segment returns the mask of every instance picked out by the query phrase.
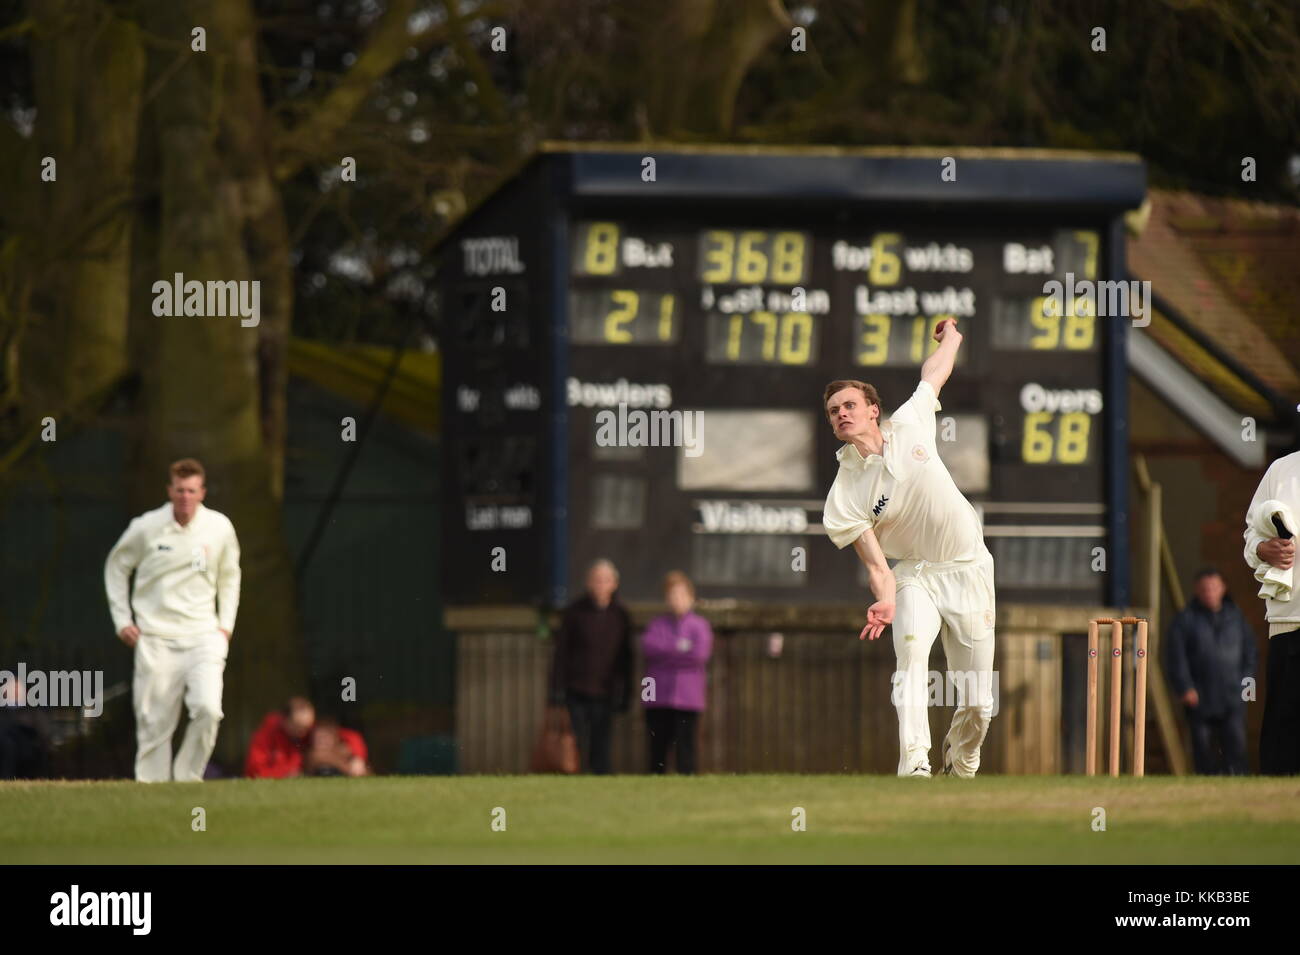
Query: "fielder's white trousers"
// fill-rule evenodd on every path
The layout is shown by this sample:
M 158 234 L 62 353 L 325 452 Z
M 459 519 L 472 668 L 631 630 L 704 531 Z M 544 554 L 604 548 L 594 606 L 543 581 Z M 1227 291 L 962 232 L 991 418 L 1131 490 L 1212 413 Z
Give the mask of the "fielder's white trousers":
M 956 776 L 971 777 L 978 771 L 982 746 L 994 709 L 992 672 L 994 653 L 995 594 L 993 557 L 987 551 L 975 560 L 938 563 L 923 561 L 899 561 L 894 568 L 897 588 L 893 635 L 897 664 L 892 694 L 899 720 L 900 758 L 897 775 L 908 776 L 919 770 L 930 772 L 929 752 L 931 745 L 928 706 L 935 696 L 929 676 L 929 655 L 936 636 L 941 633 L 948 667 L 943 679 L 944 697 L 952 693 L 956 707 L 945 743 L 947 760 Z M 949 678 L 955 683 L 952 691 L 947 690 Z
M 223 714 L 221 704 L 228 640 L 221 631 L 182 637 L 141 634 L 134 651 L 133 697 L 137 728 L 136 780 L 141 782 L 200 781 L 213 750 Z M 179 723 L 182 699 L 188 709 L 189 723 L 180 748 L 172 760 L 172 738 Z

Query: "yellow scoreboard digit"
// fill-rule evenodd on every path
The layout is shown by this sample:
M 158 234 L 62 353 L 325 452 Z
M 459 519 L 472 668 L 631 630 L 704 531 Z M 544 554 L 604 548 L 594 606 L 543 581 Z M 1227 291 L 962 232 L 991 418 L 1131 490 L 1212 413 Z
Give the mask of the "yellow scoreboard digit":
M 807 280 L 811 245 L 808 233 L 793 231 L 732 230 L 706 229 L 699 236 L 699 280 L 712 284 L 775 284 L 793 287 Z
M 1080 296 L 1072 303 L 1065 303 L 1066 315 L 1061 315 L 1062 307 L 1057 298 L 1050 296 L 1041 296 L 1032 300 L 1029 307 L 1029 318 L 1028 347 L 1033 350 L 1091 350 L 1095 340 L 1095 305 L 1089 297 Z
M 879 312 L 857 316 L 855 343 L 855 359 L 857 364 L 867 366 L 919 366 L 938 349 L 939 343 L 932 334 L 941 320 L 955 317 L 950 314 L 920 315 L 890 315 Z M 967 349 L 958 353 L 958 366 L 965 364 Z M 963 335 L 969 333 L 970 325 L 967 321 L 962 328 Z
M 1025 413 L 1023 421 L 1022 460 L 1028 464 L 1061 464 L 1074 465 L 1087 463 L 1092 417 L 1088 412 L 1074 412 L 1058 413 L 1038 411 Z
M 570 291 L 570 340 L 576 344 L 640 345 L 671 344 L 678 340 L 677 304 L 675 295 L 671 293 L 633 289 L 618 288 L 614 289 L 575 289 Z
M 616 222 L 601 221 L 584 223 L 578 229 L 574 246 L 573 271 L 576 275 L 608 276 L 620 274 L 619 250 L 621 234 L 620 226 Z
M 712 363 L 809 365 L 815 356 L 816 322 L 811 314 L 794 312 L 779 314 L 761 310 L 746 314 L 730 314 L 711 313 L 708 317 L 706 360 Z

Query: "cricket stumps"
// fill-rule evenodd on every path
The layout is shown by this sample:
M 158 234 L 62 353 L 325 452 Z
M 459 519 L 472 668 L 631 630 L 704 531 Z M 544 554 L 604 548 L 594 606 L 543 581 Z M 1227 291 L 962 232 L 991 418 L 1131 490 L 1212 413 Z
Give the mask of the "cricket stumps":
M 1111 663 L 1108 686 L 1109 710 L 1109 772 L 1112 777 L 1120 776 L 1121 706 L 1122 696 L 1123 626 L 1135 626 L 1136 686 L 1134 702 L 1133 776 L 1144 776 L 1147 668 L 1148 620 L 1139 617 L 1094 618 L 1089 622 L 1088 647 L 1086 750 L 1086 775 L 1097 775 L 1097 723 L 1100 626 L 1110 624 L 1109 648 Z

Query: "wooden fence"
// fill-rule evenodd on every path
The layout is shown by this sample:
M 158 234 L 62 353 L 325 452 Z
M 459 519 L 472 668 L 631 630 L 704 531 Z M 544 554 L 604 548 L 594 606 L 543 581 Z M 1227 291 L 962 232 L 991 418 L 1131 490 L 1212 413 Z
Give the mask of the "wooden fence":
M 894 773 L 898 762 L 898 722 L 890 697 L 895 660 L 889 638 L 872 643 L 857 640 L 861 608 L 742 608 L 700 609 L 715 627 L 715 647 L 709 670 L 708 708 L 700 721 L 699 771 L 735 773 Z M 525 610 L 448 611 L 448 626 L 457 632 L 456 727 L 462 773 L 526 773 L 544 711 L 551 644 Z M 1083 714 L 1064 712 L 1062 687 L 1068 640 L 1085 635 L 1089 618 L 1112 613 L 1106 608 L 1070 609 L 1015 605 L 999 608 L 995 668 L 998 709 L 982 752 L 982 772 L 1017 774 L 1052 774 L 1077 770 L 1078 753 L 1067 753 L 1071 724 Z M 615 773 L 646 773 L 648 757 L 642 706 L 635 698 L 628 712 L 614 718 L 612 762 Z M 935 704 L 929 708 L 935 769 L 954 706 Z M 936 639 L 929 670 L 945 671 L 942 642 Z M 639 629 L 658 608 L 631 608 Z M 770 634 L 781 633 L 781 653 L 773 655 Z M 634 673 L 644 672 L 638 653 Z

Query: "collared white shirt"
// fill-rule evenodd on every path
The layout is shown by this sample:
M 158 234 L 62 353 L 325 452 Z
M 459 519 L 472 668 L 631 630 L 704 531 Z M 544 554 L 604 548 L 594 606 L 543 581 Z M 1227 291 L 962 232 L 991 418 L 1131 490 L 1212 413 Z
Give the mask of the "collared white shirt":
M 911 397 L 881 427 L 884 443 L 883 454 L 870 454 L 864 459 L 852 443 L 844 444 L 836 454 L 841 465 L 825 502 L 823 522 L 827 534 L 839 549 L 851 545 L 868 529 L 873 529 L 886 557 L 936 562 L 974 559 L 986 552 L 978 515 L 955 484 L 937 452 L 935 411 L 942 408 L 932 386 L 921 380 Z
M 233 634 L 240 592 L 239 545 L 232 523 L 225 515 L 199 504 L 193 518 L 184 527 L 175 520 L 171 502 L 135 518 L 111 551 L 105 564 L 105 585 L 116 634 L 133 623 L 144 633 L 165 636 L 188 636 L 223 629 Z M 128 582 L 133 570 L 135 574 L 133 593 L 129 591 Z
M 1256 530 L 1257 513 L 1266 501 L 1275 500 L 1288 505 L 1294 514 L 1300 514 L 1300 451 L 1278 458 L 1270 465 L 1256 491 L 1246 515 L 1244 558 L 1254 572 L 1263 562 L 1256 552 L 1259 544 L 1268 539 Z M 1266 601 L 1266 617 L 1270 628 L 1269 637 L 1300 628 L 1300 587 L 1291 591 L 1291 599 L 1285 602 L 1271 599 Z M 1300 529 L 1290 529 L 1296 533 L 1300 536 Z

